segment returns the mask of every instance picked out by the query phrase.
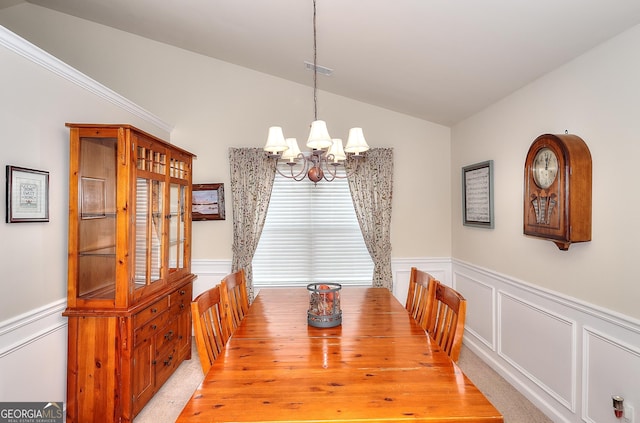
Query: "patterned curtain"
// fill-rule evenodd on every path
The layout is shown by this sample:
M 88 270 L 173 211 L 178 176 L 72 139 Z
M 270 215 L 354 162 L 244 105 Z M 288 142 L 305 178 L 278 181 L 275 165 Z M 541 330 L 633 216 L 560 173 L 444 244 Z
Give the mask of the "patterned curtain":
M 391 262 L 391 244 L 390 231 L 392 204 L 393 154 L 392 148 L 373 148 L 366 152 L 366 158 L 359 163 L 357 172 L 348 179 L 355 210 L 365 243 L 374 263 L 373 287 L 385 287 L 392 291 L 393 285 Z M 353 170 L 353 163 L 349 163 L 348 170 Z
M 248 295 L 251 302 L 254 297 L 252 278 L 252 261 L 264 224 L 275 176 L 275 162 L 268 159 L 262 148 L 230 148 L 229 153 L 231 184 L 233 216 L 232 273 L 243 268 L 246 274 Z

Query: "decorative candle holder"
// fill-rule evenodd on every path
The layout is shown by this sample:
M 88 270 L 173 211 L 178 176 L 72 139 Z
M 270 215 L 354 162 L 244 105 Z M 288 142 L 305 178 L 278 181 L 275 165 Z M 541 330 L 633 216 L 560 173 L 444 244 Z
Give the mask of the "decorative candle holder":
M 342 323 L 342 313 L 340 305 L 340 295 L 341 285 L 337 283 L 313 283 L 306 286 L 310 293 L 308 315 L 308 324 L 315 327 L 326 328 L 338 326 Z

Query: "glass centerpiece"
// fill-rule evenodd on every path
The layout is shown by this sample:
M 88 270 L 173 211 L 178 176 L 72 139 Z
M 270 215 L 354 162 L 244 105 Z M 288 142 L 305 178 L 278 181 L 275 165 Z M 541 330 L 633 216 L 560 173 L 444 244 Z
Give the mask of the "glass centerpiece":
M 342 323 L 342 313 L 340 305 L 340 291 L 342 287 L 339 283 L 312 283 L 306 286 L 310 293 L 308 315 L 308 324 L 315 327 L 326 328 L 338 326 Z

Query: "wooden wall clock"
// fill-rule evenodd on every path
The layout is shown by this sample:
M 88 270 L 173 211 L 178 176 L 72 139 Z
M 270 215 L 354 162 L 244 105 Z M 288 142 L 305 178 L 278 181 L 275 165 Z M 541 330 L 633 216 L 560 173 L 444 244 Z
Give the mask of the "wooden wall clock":
M 524 170 L 524 234 L 553 241 L 560 250 L 568 250 L 571 243 L 591 241 L 592 205 L 592 165 L 590 152 L 585 142 L 578 136 L 571 134 L 543 134 L 536 138 L 530 147 L 526 158 Z

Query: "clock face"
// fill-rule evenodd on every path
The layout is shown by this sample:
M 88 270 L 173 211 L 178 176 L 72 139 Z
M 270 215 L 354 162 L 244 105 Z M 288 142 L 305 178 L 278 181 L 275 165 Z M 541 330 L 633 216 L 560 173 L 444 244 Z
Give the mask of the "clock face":
M 545 189 L 549 188 L 556 179 L 558 171 L 558 159 L 555 153 L 551 149 L 544 147 L 537 152 L 534 159 L 532 168 L 534 181 L 538 187 Z

